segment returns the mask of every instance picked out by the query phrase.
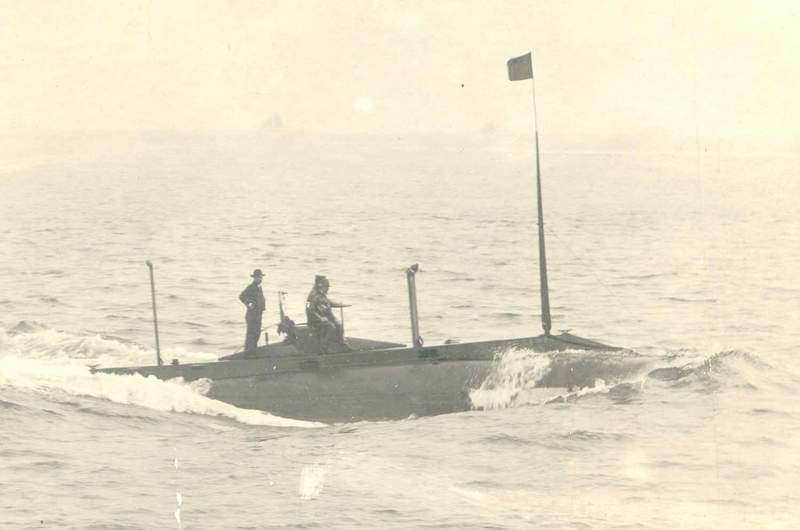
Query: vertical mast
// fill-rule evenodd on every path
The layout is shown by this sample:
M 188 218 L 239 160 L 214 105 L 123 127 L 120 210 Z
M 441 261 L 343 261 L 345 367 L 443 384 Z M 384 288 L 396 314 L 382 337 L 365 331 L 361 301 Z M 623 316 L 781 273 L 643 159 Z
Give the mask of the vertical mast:
M 145 262 L 149 269 L 150 274 L 151 294 L 155 341 L 157 356 L 157 362 L 158 366 L 162 366 L 163 362 L 161 357 L 160 350 L 158 326 L 154 281 L 154 275 L 153 264 L 148 260 Z
M 538 130 L 535 93 L 535 77 L 531 75 L 534 117 L 535 146 L 536 154 L 536 175 L 538 218 L 538 235 L 541 307 L 542 325 L 545 335 L 550 335 L 551 321 L 547 275 L 543 213 L 540 170 Z M 531 55 L 531 73 L 532 74 L 532 53 Z
M 419 266 L 417 263 L 406 269 L 408 287 L 410 319 L 411 323 L 412 339 L 411 348 L 422 348 L 423 342 L 419 330 L 418 313 L 416 292 L 415 279 L 415 274 L 419 271 Z

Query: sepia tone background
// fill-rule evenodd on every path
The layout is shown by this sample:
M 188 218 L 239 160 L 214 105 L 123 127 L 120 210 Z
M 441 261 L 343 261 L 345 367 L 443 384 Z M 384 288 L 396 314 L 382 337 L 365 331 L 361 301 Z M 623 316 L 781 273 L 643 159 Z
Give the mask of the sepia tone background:
M 353 2 L 1 2 L 0 19 L 0 426 L 0 485 L 0 527 L 17 528 L 712 528 L 796 527 L 800 468 L 797 349 L 800 344 L 798 170 L 798 6 L 787 2 Z M 276 321 L 275 290 L 287 289 L 289 314 L 299 316 L 315 273 L 331 277 L 333 298 L 349 303 L 346 326 L 350 335 L 409 342 L 403 268 L 418 260 L 421 327 L 427 343 L 534 335 L 540 330 L 530 82 L 507 82 L 505 60 L 533 49 L 554 326 L 646 354 L 655 366 L 678 368 L 687 375 L 671 383 L 641 377 L 545 396 L 532 389 L 546 367 L 534 356 L 510 352 L 499 367 L 499 386 L 478 388 L 471 397 L 480 410 L 431 418 L 320 426 L 233 407 L 205 398 L 203 385 L 91 374 L 89 368 L 154 362 L 146 258 L 155 262 L 165 359 L 211 360 L 240 348 L 244 334 L 243 308 L 236 298 L 256 266 L 266 271 L 267 323 Z
M 17 136 L 48 131 L 68 132 L 257 130 L 276 111 L 289 128 L 306 131 L 391 133 L 492 131 L 525 134 L 530 128 L 528 100 L 504 78 L 505 59 L 534 48 L 543 137 L 551 148 L 630 146 L 634 138 L 638 148 L 661 148 L 690 139 L 690 148 L 721 145 L 732 148 L 796 150 L 799 120 L 793 98 L 798 91 L 797 6 L 791 2 L 664 2 L 483 2 L 275 2 L 54 2 L 3 2 L 2 59 L 4 104 L 0 109 L 1 128 Z

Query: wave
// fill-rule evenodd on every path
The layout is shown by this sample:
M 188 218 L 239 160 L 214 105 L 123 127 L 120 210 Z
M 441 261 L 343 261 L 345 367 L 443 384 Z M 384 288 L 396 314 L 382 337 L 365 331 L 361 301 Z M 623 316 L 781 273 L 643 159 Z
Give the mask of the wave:
M 717 303 L 718 300 L 714 298 L 705 298 L 693 299 L 678 297 L 668 296 L 670 297 L 659 297 L 660 300 L 670 301 L 684 303 Z
M 525 438 L 519 436 L 515 436 L 507 433 L 499 433 L 486 436 L 473 443 L 480 444 L 491 444 L 519 446 L 533 445 L 537 445 L 537 440 Z
M 40 301 L 50 305 L 68 305 L 56 297 L 50 296 L 42 296 L 38 298 Z
M 575 351 L 540 353 L 522 349 L 512 349 L 498 354 L 496 363 L 480 387 L 471 391 L 470 398 L 474 409 L 488 410 L 530 405 L 542 405 L 572 402 L 598 395 L 604 395 L 616 404 L 632 403 L 642 398 L 647 382 L 652 381 L 668 388 L 684 388 L 703 393 L 716 392 L 726 388 L 753 392 L 768 384 L 774 386 L 774 376 L 781 372 L 752 353 L 734 350 L 722 351 L 706 356 L 696 356 L 687 351 L 676 353 L 667 352 L 659 356 L 640 356 L 631 352 L 605 352 Z M 562 389 L 553 395 L 552 388 Z
M 527 349 L 513 348 L 498 355 L 499 361 L 478 389 L 472 390 L 469 397 L 474 408 L 478 409 L 487 410 L 507 408 L 531 401 L 530 395 L 544 375 L 550 370 L 551 361 L 549 357 Z
M 49 401 L 64 402 L 64 396 L 97 398 L 116 403 L 141 407 L 157 411 L 186 413 L 229 418 L 242 423 L 253 425 L 287 427 L 315 427 L 321 424 L 283 418 L 260 411 L 240 408 L 206 397 L 211 383 L 207 380 L 185 382 L 181 378 L 163 381 L 152 376 L 92 373 L 88 364 L 143 364 L 149 360 L 150 364 L 156 353 L 133 343 L 128 343 L 91 333 L 77 334 L 56 330 L 36 322 L 22 322 L 7 332 L 0 332 L 0 391 L 4 387 L 37 393 Z M 196 354 L 193 356 L 207 359 L 208 354 Z M 79 403 L 78 412 L 83 404 Z
M 505 319 L 510 319 L 510 320 L 522 318 L 524 315 L 520 313 L 515 312 L 511 312 L 505 311 L 507 312 L 498 312 L 492 313 L 488 316 L 492 318 Z
M 177 412 L 229 418 L 250 425 L 286 427 L 315 427 L 321 424 L 283 418 L 261 411 L 242 409 L 204 396 L 211 384 L 208 380 L 186 382 L 180 378 L 164 381 L 152 376 L 92 373 L 88 367 L 77 362 L 55 362 L 6 356 L 0 359 L 0 388 L 6 386 L 36 392 L 50 400 L 62 400 L 64 396 L 99 398 L 116 403 L 136 406 L 163 412 Z
M 628 435 L 613 432 L 582 430 L 577 430 L 564 434 L 559 435 L 562 439 L 595 442 L 603 440 L 620 441 L 628 438 Z
M 552 396 L 543 403 L 547 405 L 553 404 L 573 402 L 585 398 L 598 395 L 606 395 L 609 400 L 617 404 L 625 404 L 636 402 L 643 392 L 647 379 L 644 377 L 634 381 L 624 381 L 611 384 L 607 384 L 604 380 L 600 379 L 596 380 L 594 384 L 590 386 L 582 387 Z
M 37 321 L 22 321 L 7 331 L 0 328 L 0 356 L 7 355 L 35 359 L 47 359 L 52 360 L 65 359 L 91 361 L 95 364 L 122 365 L 140 365 L 151 364 L 155 358 L 155 351 L 132 341 L 94 331 L 85 331 L 76 333 L 55 329 Z M 179 357 L 189 362 L 215 360 L 217 355 L 205 352 L 189 352 L 182 349 L 173 348 L 161 351 L 165 358 Z
M 762 369 L 772 369 L 771 365 L 754 354 L 746 351 L 736 350 L 725 350 L 713 354 L 709 358 L 705 360 L 704 364 L 707 368 L 728 369 L 740 361 L 757 368 Z
M 603 379 L 599 379 L 591 386 L 581 387 L 575 390 L 555 395 L 544 401 L 544 404 L 565 403 L 577 400 L 587 396 L 599 394 L 604 394 L 610 392 L 610 388 Z
M 664 272 L 662 273 L 649 273 L 637 275 L 631 275 L 621 276 L 622 279 L 631 280 L 638 280 L 651 279 L 661 277 L 668 277 L 677 276 L 677 272 Z
M 0 399 L 0 408 L 13 409 L 17 410 L 21 410 L 25 409 L 25 407 L 17 403 Z
M 573 401 L 593 394 L 609 394 L 612 399 L 621 403 L 631 401 L 641 390 L 645 375 L 653 360 L 630 352 L 606 352 L 572 351 L 544 353 L 515 348 L 498 354 L 496 363 L 480 387 L 470 392 L 470 398 L 474 408 L 484 410 L 498 409 L 525 405 L 544 404 Z M 553 388 L 566 389 L 563 393 L 553 395 Z
M 790 392 L 794 392 L 797 381 L 790 380 L 792 376 L 790 371 L 783 369 L 779 369 L 750 352 L 738 350 L 724 350 L 691 362 L 681 367 L 675 377 L 665 379 L 674 387 L 689 388 L 701 393 L 711 393 L 731 389 L 749 392 L 753 392 L 780 387 Z

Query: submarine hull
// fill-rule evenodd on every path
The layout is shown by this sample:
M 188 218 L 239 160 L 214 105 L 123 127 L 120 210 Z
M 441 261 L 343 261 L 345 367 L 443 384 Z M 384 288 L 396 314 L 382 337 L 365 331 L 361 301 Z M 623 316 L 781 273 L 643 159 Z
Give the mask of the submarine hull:
M 208 379 L 211 383 L 207 396 L 242 408 L 263 410 L 279 416 L 327 422 L 399 419 L 472 410 L 470 391 L 479 388 L 497 364 L 498 354 L 516 348 L 542 353 L 553 352 L 549 369 L 536 384 L 543 387 L 591 386 L 595 380 L 617 378 L 640 369 L 645 360 L 633 354 L 621 356 L 620 349 L 567 334 L 523 338 L 414 348 L 402 347 L 324 354 L 301 354 L 279 344 L 262 348 L 256 358 L 245 358 L 237 354 L 219 362 L 173 365 L 97 369 L 103 373 L 151 375 L 166 380 L 180 377 L 187 381 Z

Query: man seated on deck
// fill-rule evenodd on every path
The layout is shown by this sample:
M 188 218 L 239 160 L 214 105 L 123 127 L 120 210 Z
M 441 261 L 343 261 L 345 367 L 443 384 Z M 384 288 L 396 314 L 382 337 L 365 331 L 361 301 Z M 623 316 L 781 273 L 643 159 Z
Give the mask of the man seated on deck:
M 333 313 L 332 308 L 346 307 L 346 305 L 333 302 L 327 296 L 330 284 L 326 276 L 319 275 L 315 276 L 315 283 L 307 298 L 306 308 L 307 324 L 319 337 L 321 353 L 330 353 L 347 349 L 344 338 L 343 327 Z
M 265 309 L 265 298 L 261 286 L 264 275 L 261 269 L 255 269 L 251 276 L 253 280 L 239 295 L 240 301 L 247 307 L 246 316 L 246 323 L 247 327 L 245 344 L 244 349 L 246 357 L 255 355 L 261 331 L 262 321 L 262 315 Z

